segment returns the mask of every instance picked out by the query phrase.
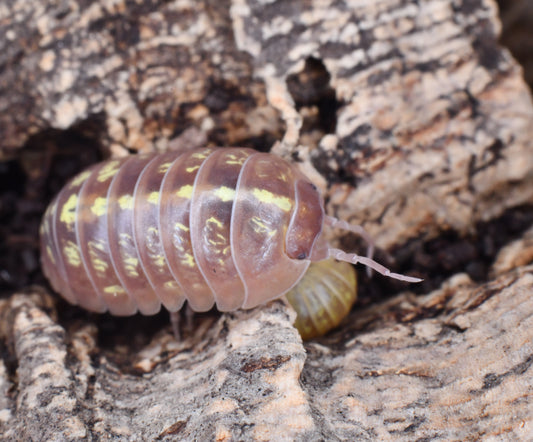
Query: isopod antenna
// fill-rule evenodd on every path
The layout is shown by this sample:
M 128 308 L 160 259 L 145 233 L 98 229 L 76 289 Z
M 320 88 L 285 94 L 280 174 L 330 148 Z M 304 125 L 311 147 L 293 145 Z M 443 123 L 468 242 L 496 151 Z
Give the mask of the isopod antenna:
M 339 220 L 334 217 L 326 215 L 325 218 L 325 223 L 331 227 L 349 231 L 359 235 L 368 243 L 367 252 L 367 256 L 361 256 L 354 253 L 348 253 L 340 249 L 334 248 L 328 246 L 328 252 L 329 256 L 340 261 L 345 261 L 354 264 L 361 263 L 368 267 L 367 273 L 371 269 L 385 276 L 395 279 L 407 282 L 415 283 L 423 281 L 423 279 L 404 275 L 392 272 L 386 267 L 372 259 L 375 246 L 375 244 L 371 236 L 359 225 L 353 225 L 343 220 Z

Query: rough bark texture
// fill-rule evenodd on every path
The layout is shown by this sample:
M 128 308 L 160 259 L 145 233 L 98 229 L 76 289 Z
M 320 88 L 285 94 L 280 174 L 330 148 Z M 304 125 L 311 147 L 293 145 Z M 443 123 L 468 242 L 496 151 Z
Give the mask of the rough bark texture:
M 417 246 L 402 248 L 406 263 L 428 280 L 423 297 L 407 292 L 354 311 L 344 327 L 327 338 L 303 345 L 292 324 L 294 312 L 281 300 L 251 311 L 197 318 L 193 330 L 176 343 L 168 327 L 142 318 L 119 320 L 82 315 L 42 289 L 26 290 L 1 301 L 0 432 L 6 440 L 88 439 L 145 440 L 320 440 L 433 439 L 469 440 L 494 436 L 524 440 L 532 436 L 533 280 L 531 230 L 502 249 L 493 266 L 487 264 L 477 282 L 457 270 L 468 256 L 466 234 L 490 250 L 508 240 L 512 226 L 500 221 L 492 230 L 483 224 L 533 200 L 533 106 L 519 66 L 497 42 L 500 24 L 492 0 L 344 2 L 268 1 L 39 1 L 9 0 L 0 9 L 0 89 L 0 158 L 21 162 L 30 184 L 49 173 L 41 167 L 73 137 L 80 148 L 98 146 L 111 155 L 203 144 L 244 145 L 269 150 L 288 158 L 295 159 L 328 197 L 328 212 L 366 226 L 383 249 L 410 241 Z M 433 253 L 422 244 L 448 231 L 457 237 L 456 247 Z M 43 208 L 45 196 L 33 189 L 33 205 Z M 373 281 L 371 292 L 392 290 Z M 0 272 L 0 285 L 11 271 L 8 266 Z M 15 242 L 6 241 L 8 254 L 17 250 Z M 494 259 L 495 249 L 484 257 Z M 9 240 L 9 229 L 0 231 Z

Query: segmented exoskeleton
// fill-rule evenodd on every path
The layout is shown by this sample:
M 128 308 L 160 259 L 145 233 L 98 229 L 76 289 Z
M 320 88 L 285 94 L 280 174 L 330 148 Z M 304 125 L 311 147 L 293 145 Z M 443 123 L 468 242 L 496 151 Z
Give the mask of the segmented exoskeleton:
M 290 290 L 286 295 L 288 301 L 296 311 L 297 315 L 294 325 L 300 333 L 302 339 L 306 340 L 321 336 L 340 324 L 350 311 L 357 298 L 357 287 L 355 270 L 351 265 L 345 262 L 329 259 L 312 263 L 297 285 Z
M 243 148 L 204 148 L 181 153 L 168 153 L 156 155 L 137 155 L 97 164 L 73 178 L 59 193 L 47 209 L 41 227 L 41 245 L 43 269 L 54 289 L 70 302 L 96 312 L 108 311 L 115 315 L 130 315 L 139 312 L 148 315 L 158 313 L 162 304 L 171 312 L 179 310 L 186 299 L 194 311 L 207 311 L 214 305 L 222 311 L 254 307 L 284 294 L 299 281 L 311 262 L 331 257 L 353 263 L 360 262 L 390 277 L 413 282 L 419 279 L 393 273 L 370 258 L 346 253 L 327 244 L 323 231 L 325 224 L 365 235 L 361 228 L 325 215 L 321 196 L 314 185 L 293 165 L 274 155 Z

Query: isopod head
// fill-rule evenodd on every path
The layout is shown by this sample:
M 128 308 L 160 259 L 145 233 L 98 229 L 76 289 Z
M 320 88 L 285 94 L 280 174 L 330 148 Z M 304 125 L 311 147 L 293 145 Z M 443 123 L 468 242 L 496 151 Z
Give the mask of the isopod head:
M 356 299 L 357 294 L 356 275 L 353 266 L 345 262 L 330 259 L 312 263 L 306 273 L 297 285 L 286 294 L 287 298 L 292 307 L 297 311 L 295 326 L 304 340 L 323 335 L 340 324 L 350 311 Z

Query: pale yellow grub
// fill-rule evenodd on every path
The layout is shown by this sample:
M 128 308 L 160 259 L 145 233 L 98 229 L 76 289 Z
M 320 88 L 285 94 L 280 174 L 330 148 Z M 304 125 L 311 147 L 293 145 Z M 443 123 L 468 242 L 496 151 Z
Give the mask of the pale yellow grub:
M 288 197 L 276 195 L 269 191 L 262 189 L 254 188 L 252 191 L 253 196 L 263 203 L 268 204 L 272 204 L 284 211 L 290 211 L 292 207 L 292 203 Z
M 99 217 L 105 215 L 107 212 L 107 198 L 105 197 L 97 197 L 94 202 L 93 206 L 91 208 L 91 212 L 97 216 Z
M 111 161 L 107 163 L 102 167 L 98 173 L 97 180 L 98 182 L 102 182 L 106 181 L 111 178 L 117 173 L 120 162 L 115 160 L 116 161 Z
M 60 221 L 66 224 L 70 227 L 71 225 L 75 223 L 76 215 L 76 210 L 78 198 L 76 194 L 72 194 L 68 199 L 61 209 Z
M 172 163 L 173 162 L 167 162 L 160 165 L 158 171 L 159 174 L 163 174 L 167 172 Z
M 225 186 L 221 186 L 214 191 L 214 195 L 218 198 L 223 202 L 233 201 L 235 194 L 235 190 L 231 188 Z
M 132 195 L 131 195 L 126 194 L 121 196 L 118 200 L 119 205 L 122 210 L 132 210 L 133 208 L 133 199 Z
M 191 185 L 186 185 L 181 187 L 177 190 L 176 195 L 177 196 L 182 198 L 186 198 L 190 199 L 192 196 L 193 186 Z
M 49 258 L 51 262 L 55 265 L 56 263 L 55 257 L 54 257 L 51 249 L 50 246 L 46 246 L 46 251 Z
M 124 294 L 125 292 L 124 288 L 118 285 L 112 285 L 114 286 L 109 286 L 104 288 L 103 291 L 108 294 Z
M 70 187 L 76 187 L 80 185 L 90 176 L 91 172 L 89 171 L 85 171 L 83 172 L 82 172 L 75 177 L 73 179 L 70 184 Z
M 66 258 L 66 260 L 71 266 L 75 267 L 79 267 L 81 263 L 81 260 L 78 246 L 74 243 L 72 241 L 68 241 L 64 248 L 63 249 L 63 253 Z
M 157 205 L 159 201 L 159 192 L 157 191 L 153 192 L 151 192 L 148 197 L 148 202 L 152 204 Z
M 189 228 L 181 223 L 177 222 L 176 224 L 175 222 L 175 230 L 181 230 L 187 232 L 189 231 Z

